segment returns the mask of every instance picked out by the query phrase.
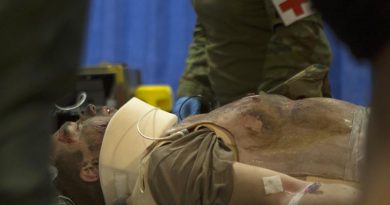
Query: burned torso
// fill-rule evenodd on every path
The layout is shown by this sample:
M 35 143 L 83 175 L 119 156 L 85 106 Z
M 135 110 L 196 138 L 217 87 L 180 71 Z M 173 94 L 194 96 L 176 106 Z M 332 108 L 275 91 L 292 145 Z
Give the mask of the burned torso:
M 258 95 L 247 97 L 219 108 L 207 114 L 190 117 L 177 126 L 179 127 L 193 127 L 194 124 L 211 123 L 226 129 L 235 143 L 238 153 L 238 161 L 244 163 L 271 169 L 295 176 L 318 176 L 339 179 L 357 181 L 359 167 L 362 160 L 362 146 L 364 142 L 365 121 L 367 117 L 366 108 L 338 100 L 325 98 L 315 98 L 293 101 L 281 96 L 271 95 Z

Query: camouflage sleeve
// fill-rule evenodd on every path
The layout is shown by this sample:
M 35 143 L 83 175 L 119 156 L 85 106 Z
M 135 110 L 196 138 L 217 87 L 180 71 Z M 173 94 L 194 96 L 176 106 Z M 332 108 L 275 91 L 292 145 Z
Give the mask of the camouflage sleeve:
M 207 96 L 212 96 L 212 93 L 208 76 L 209 70 L 205 49 L 206 41 L 203 28 L 199 23 L 197 23 L 194 30 L 193 39 L 189 49 L 189 51 L 186 63 L 186 67 L 184 72 L 181 77 L 179 82 L 179 86 L 177 92 L 177 97 L 188 96 L 200 95 Z
M 325 82 L 327 79 L 326 77 L 328 72 L 328 68 L 324 66 L 319 64 L 315 64 L 310 66 L 293 76 L 287 80 L 272 88 L 266 91 L 266 93 L 283 95 L 292 99 L 299 99 L 313 97 L 328 97 L 323 90 L 323 87 L 326 86 Z
M 258 89 L 266 92 L 272 90 L 272 93 L 285 95 L 291 98 L 316 97 L 330 97 L 330 88 L 328 78 L 328 70 L 331 59 L 331 52 L 329 44 L 323 30 L 322 20 L 318 13 L 296 22 L 289 26 L 285 26 L 277 21 L 277 19 L 273 21 L 273 35 L 267 47 L 267 51 L 264 69 L 263 79 Z M 302 78 L 298 82 L 296 78 Z M 289 85 L 294 81 L 294 85 Z

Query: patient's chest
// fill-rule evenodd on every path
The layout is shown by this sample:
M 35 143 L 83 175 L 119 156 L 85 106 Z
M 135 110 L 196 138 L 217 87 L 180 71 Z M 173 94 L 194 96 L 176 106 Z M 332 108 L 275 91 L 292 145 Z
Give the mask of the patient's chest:
M 196 121 L 211 122 L 223 127 L 231 133 L 237 146 L 239 157 L 239 161 L 244 163 L 267 168 L 293 175 L 310 175 L 344 179 L 350 177 L 346 170 L 346 165 L 351 158 L 351 134 L 354 118 L 354 114 L 358 107 L 351 104 L 339 101 L 319 99 L 294 101 L 253 96 L 241 100 L 218 109 L 204 116 L 196 117 L 190 121 Z

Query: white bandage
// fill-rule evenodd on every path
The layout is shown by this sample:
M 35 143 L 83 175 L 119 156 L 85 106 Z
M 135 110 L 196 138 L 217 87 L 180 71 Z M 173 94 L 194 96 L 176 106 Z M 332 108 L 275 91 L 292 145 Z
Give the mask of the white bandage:
M 264 177 L 262 178 L 263 180 L 265 191 L 265 193 L 266 195 L 279 193 L 284 191 L 282 183 L 280 176 L 272 176 L 270 177 Z

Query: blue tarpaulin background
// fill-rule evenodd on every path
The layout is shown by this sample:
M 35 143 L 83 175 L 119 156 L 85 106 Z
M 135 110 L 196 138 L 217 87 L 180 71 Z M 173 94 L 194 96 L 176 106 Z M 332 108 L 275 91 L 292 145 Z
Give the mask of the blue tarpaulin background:
M 147 84 L 169 84 L 175 91 L 180 75 L 184 68 L 187 49 L 192 37 L 192 31 L 195 20 L 195 15 L 192 9 L 190 0 L 117 0 L 113 1 L 103 0 L 92 0 L 91 4 L 84 56 L 84 65 L 89 66 L 104 62 L 115 63 L 126 63 L 129 67 L 140 69 L 142 74 L 142 83 Z M 362 105 L 369 105 L 371 80 L 370 79 L 370 65 L 366 62 L 357 61 L 346 48 L 332 33 L 330 29 L 326 28 L 333 52 L 333 60 L 330 77 L 333 97 Z

